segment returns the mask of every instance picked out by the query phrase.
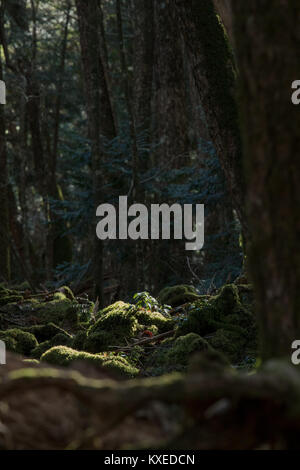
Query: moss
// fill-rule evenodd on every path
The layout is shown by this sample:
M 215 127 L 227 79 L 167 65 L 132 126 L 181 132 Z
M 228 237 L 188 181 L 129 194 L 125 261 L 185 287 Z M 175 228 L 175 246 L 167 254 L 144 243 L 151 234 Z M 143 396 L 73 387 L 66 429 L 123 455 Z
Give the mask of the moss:
M 132 314 L 132 309 L 130 305 L 120 301 L 113 304 L 99 312 L 98 319 L 95 324 L 90 327 L 87 333 L 87 338 L 85 344 L 85 349 L 90 352 L 97 353 L 95 352 L 105 351 L 109 346 L 126 344 L 126 341 L 133 337 L 138 332 L 138 323 L 136 319 Z
M 17 284 L 12 285 L 10 286 L 13 290 L 17 291 L 21 291 L 22 292 L 27 290 L 31 290 L 31 286 L 29 285 L 28 281 L 24 281 L 24 282 Z
M 159 312 L 152 312 L 148 310 L 139 308 L 135 310 L 133 314 L 138 321 L 140 325 L 142 325 L 150 329 L 152 325 L 156 326 L 158 330 L 156 331 L 160 333 L 168 331 L 174 328 L 174 322 L 171 318 L 167 318 Z
M 67 299 L 74 301 L 76 300 L 74 295 L 71 289 L 67 286 L 63 286 L 59 288 L 59 292 L 64 294 Z
M 62 293 L 56 293 L 55 298 L 51 301 L 39 303 L 35 308 L 34 314 L 38 319 L 39 323 L 47 323 L 52 322 L 57 325 L 62 326 L 64 325 L 73 326 L 77 325 L 79 320 L 79 304 L 69 299 Z
M 81 361 L 89 363 L 97 367 L 100 367 L 117 373 L 126 377 L 133 377 L 139 374 L 139 370 L 130 364 L 125 358 L 117 356 L 111 356 L 100 354 L 92 354 L 85 352 L 79 352 L 70 348 L 62 346 L 58 346 L 52 348 L 42 355 L 41 361 L 50 363 L 51 364 L 59 366 L 68 366 L 76 361 Z
M 200 300 L 191 305 L 187 319 L 177 328 L 176 337 L 181 336 L 191 332 L 197 333 L 201 336 L 207 336 L 211 337 L 210 344 L 215 348 L 226 353 L 231 360 L 236 361 L 238 356 L 243 354 L 245 347 L 255 349 L 256 345 L 256 326 L 254 317 L 251 311 L 240 303 L 238 287 L 231 284 L 223 287 L 217 295 L 207 299 Z
M 28 358 L 30 359 L 26 358 L 28 359 L 23 359 L 22 363 L 23 362 L 27 364 L 39 364 L 39 361 L 36 359 L 32 359 Z
M 228 358 L 224 354 L 219 351 L 212 348 L 210 348 L 198 354 L 194 355 L 189 365 L 189 373 L 198 373 L 200 372 L 212 374 L 218 374 L 222 373 L 226 369 L 230 369 L 230 364 Z
M 72 338 L 70 335 L 62 333 L 58 333 L 50 340 L 45 341 L 41 343 L 31 352 L 31 356 L 36 359 L 39 359 L 42 355 L 44 353 L 48 350 L 55 346 L 70 346 L 72 342 Z
M 189 285 L 177 285 L 179 286 L 167 287 L 160 291 L 158 295 L 158 299 L 162 305 L 171 305 L 172 307 L 176 307 L 184 304 L 190 302 L 196 301 L 199 297 L 196 290 L 193 286 Z
M 187 319 L 178 329 L 177 336 L 191 332 L 194 332 L 204 336 L 214 332 L 218 329 L 222 328 L 239 331 L 241 334 L 245 333 L 245 329 L 253 330 L 254 324 L 253 315 L 241 304 L 237 287 L 232 284 L 223 287 L 217 295 L 210 298 L 197 301 L 191 305 Z
M 223 329 L 218 329 L 214 334 L 208 341 L 213 348 L 224 353 L 229 359 L 232 363 L 237 364 L 241 360 L 245 354 L 245 347 L 247 340 L 247 338 L 236 332 Z
M 49 340 L 50 340 L 55 336 L 59 334 L 64 334 L 70 336 L 65 330 L 51 322 L 44 325 L 35 325 L 30 327 L 22 328 L 23 331 L 26 331 L 33 334 L 36 338 L 39 343 Z
M 176 338 L 167 339 L 161 343 L 160 347 L 157 348 L 152 356 L 147 361 L 150 366 L 150 372 L 154 375 L 159 375 L 163 373 L 168 373 L 172 371 L 184 371 L 189 363 L 191 358 L 195 353 L 211 349 L 211 347 L 205 339 L 194 333 L 190 333 L 186 335 Z
M 101 309 L 98 313 L 98 317 L 102 317 L 110 313 L 125 313 L 129 311 L 130 309 L 130 304 L 126 303 L 122 301 L 118 301 L 113 304 L 110 305 L 102 310 Z
M 168 355 L 168 361 L 175 364 L 180 363 L 183 365 L 187 365 L 190 357 L 193 353 L 210 349 L 210 345 L 205 339 L 194 333 L 189 333 L 189 334 L 177 338 L 174 342 L 173 347 L 169 350 Z
M 6 345 L 7 350 L 14 352 L 19 354 L 30 355 L 31 351 L 38 345 L 36 338 L 30 333 L 23 331 L 19 329 L 10 329 L 5 331 L 0 331 L 0 339 L 4 341 Z
M 9 304 L 19 302 L 23 300 L 23 297 L 20 295 L 8 295 L 0 297 L 0 307 Z
M 167 331 L 174 327 L 174 323 L 171 318 L 167 318 L 157 312 L 152 312 L 142 308 L 138 308 L 132 305 L 119 301 L 99 312 L 97 321 L 88 330 L 86 340 L 84 344 L 84 349 L 90 352 L 95 353 L 107 350 L 109 346 L 113 346 L 126 345 L 129 340 L 136 336 L 138 332 L 152 327 L 155 333 Z
M 84 350 L 85 345 L 87 337 L 87 332 L 85 331 L 79 331 L 74 337 L 72 341 L 72 348 L 78 350 Z
M 137 332 L 137 321 L 132 317 L 122 320 L 115 318 L 110 320 L 115 320 L 116 324 L 116 328 L 112 327 L 111 332 L 107 329 L 96 331 L 89 331 L 84 345 L 84 349 L 90 352 L 94 352 L 94 353 L 108 350 L 110 346 L 114 346 L 125 345 L 129 339 L 133 337 L 135 332 Z M 109 323 L 105 323 L 106 329 L 108 324 Z M 96 325 L 101 328 L 102 325 Z

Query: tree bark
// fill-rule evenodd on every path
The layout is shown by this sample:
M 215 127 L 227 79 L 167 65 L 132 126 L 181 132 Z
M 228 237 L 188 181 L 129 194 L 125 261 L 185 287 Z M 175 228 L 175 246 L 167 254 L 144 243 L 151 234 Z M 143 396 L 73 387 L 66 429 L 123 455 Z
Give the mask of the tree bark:
M 242 165 L 242 148 L 239 124 L 239 119 L 235 93 L 236 89 L 236 72 L 233 58 L 224 29 L 217 16 L 212 0 L 191 0 L 187 2 L 183 0 L 175 0 L 176 18 L 186 45 L 196 83 L 206 117 L 210 136 L 219 156 L 225 175 L 234 206 L 242 226 L 244 237 L 248 239 L 249 233 L 245 210 L 245 192 L 244 175 Z
M 91 0 L 87 2 L 84 0 L 76 0 L 80 37 L 82 62 L 87 101 L 86 105 L 91 143 L 93 185 L 94 201 L 94 212 L 96 215 L 96 208 L 103 200 L 102 188 L 104 181 L 103 171 L 101 167 L 103 160 L 103 148 L 100 133 L 108 138 L 115 137 L 115 129 L 109 94 L 101 59 L 101 54 L 99 38 L 99 21 L 98 0 Z M 93 259 L 94 285 L 94 296 L 99 298 L 100 307 L 103 306 L 103 242 L 96 237 L 96 219 L 93 231 L 94 242 Z
M 154 6 L 153 1 L 143 0 L 134 0 L 135 7 L 136 27 L 135 47 L 134 56 L 134 66 L 135 70 L 134 77 L 135 82 L 134 85 L 135 90 L 134 103 L 135 119 L 139 129 L 144 129 L 149 131 L 151 122 L 151 106 L 153 75 L 154 51 Z
M 184 157 L 190 146 L 188 135 L 188 117 L 185 76 L 184 69 L 183 51 L 181 38 L 178 32 L 178 27 L 174 20 L 173 14 L 174 6 L 169 2 L 163 2 L 154 0 L 155 36 L 154 86 L 155 132 L 156 139 L 159 144 L 157 154 L 157 158 L 160 163 L 166 162 L 172 167 L 179 168 L 187 164 Z
M 299 52 L 300 48 L 300 5 L 298 1 L 280 0 L 273 0 L 271 9 L 268 0 L 253 0 L 249 2 L 232 2 L 236 23 L 236 42 L 241 78 L 243 127 L 245 138 L 245 164 L 247 180 L 247 191 L 248 213 L 253 240 L 249 255 L 249 264 L 256 292 L 263 358 L 290 355 L 292 340 L 300 338 L 300 262 L 299 247 L 300 225 L 299 211 L 300 203 L 300 167 L 298 159 L 300 144 L 300 110 L 291 103 L 291 83 L 300 76 Z

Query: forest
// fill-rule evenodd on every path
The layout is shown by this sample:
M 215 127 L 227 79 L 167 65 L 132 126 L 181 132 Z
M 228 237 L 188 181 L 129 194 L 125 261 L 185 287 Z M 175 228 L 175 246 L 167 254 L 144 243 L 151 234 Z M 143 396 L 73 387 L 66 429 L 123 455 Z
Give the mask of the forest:
M 0 0 L 0 450 L 264 450 L 299 449 L 300 419 L 300 185 L 300 92 L 300 2 L 296 0 Z

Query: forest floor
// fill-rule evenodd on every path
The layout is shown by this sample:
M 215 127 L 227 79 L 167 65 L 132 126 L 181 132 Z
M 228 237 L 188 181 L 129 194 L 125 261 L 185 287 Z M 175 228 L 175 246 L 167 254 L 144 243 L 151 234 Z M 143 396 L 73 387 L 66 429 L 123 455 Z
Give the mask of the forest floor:
M 251 285 L 237 283 L 223 286 L 215 295 L 198 295 L 193 287 L 186 285 L 164 288 L 156 300 L 147 293 L 137 294 L 132 304 L 119 301 L 101 310 L 84 296 L 75 296 L 69 287 L 64 286 L 56 291 L 33 294 L 26 285 L 0 287 L 0 339 L 5 342 L 7 353 L 6 365 L 0 365 L 0 401 L 6 405 L 0 408 L 0 448 L 100 448 L 112 449 L 163 445 L 182 446 L 190 433 L 181 434 L 187 423 L 186 409 L 181 404 L 187 379 L 196 369 L 206 371 L 210 374 L 215 371 L 247 374 L 256 367 L 256 326 L 253 310 L 253 295 Z M 210 398 L 205 398 L 205 408 L 210 409 Z M 216 399 L 212 393 L 212 402 Z

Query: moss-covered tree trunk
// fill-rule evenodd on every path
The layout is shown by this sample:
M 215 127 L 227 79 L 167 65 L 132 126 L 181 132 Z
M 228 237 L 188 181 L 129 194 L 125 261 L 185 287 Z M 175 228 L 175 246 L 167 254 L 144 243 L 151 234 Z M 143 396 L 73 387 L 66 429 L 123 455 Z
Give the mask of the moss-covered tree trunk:
M 210 137 L 215 146 L 224 170 L 229 190 L 231 194 L 235 210 L 242 225 L 244 236 L 248 238 L 248 229 L 244 206 L 245 194 L 245 189 L 242 165 L 242 149 L 235 92 L 236 86 L 236 72 L 231 51 L 225 31 L 216 13 L 212 0 L 174 0 L 176 18 L 185 42 L 196 84 L 207 120 Z
M 300 140 L 300 108 L 291 103 L 291 85 L 293 81 L 300 78 L 300 62 L 299 58 L 300 44 L 300 2 L 296 0 L 275 0 L 271 3 L 267 0 L 252 0 L 247 2 L 234 1 L 232 5 L 236 22 L 236 43 L 241 79 L 243 126 L 245 136 L 245 165 L 247 173 L 247 196 L 249 220 L 253 239 L 251 248 L 249 266 L 251 271 L 256 293 L 260 326 L 262 353 L 264 358 L 290 355 L 292 340 L 300 338 L 300 252 L 299 248 L 300 226 L 300 166 L 299 162 Z

